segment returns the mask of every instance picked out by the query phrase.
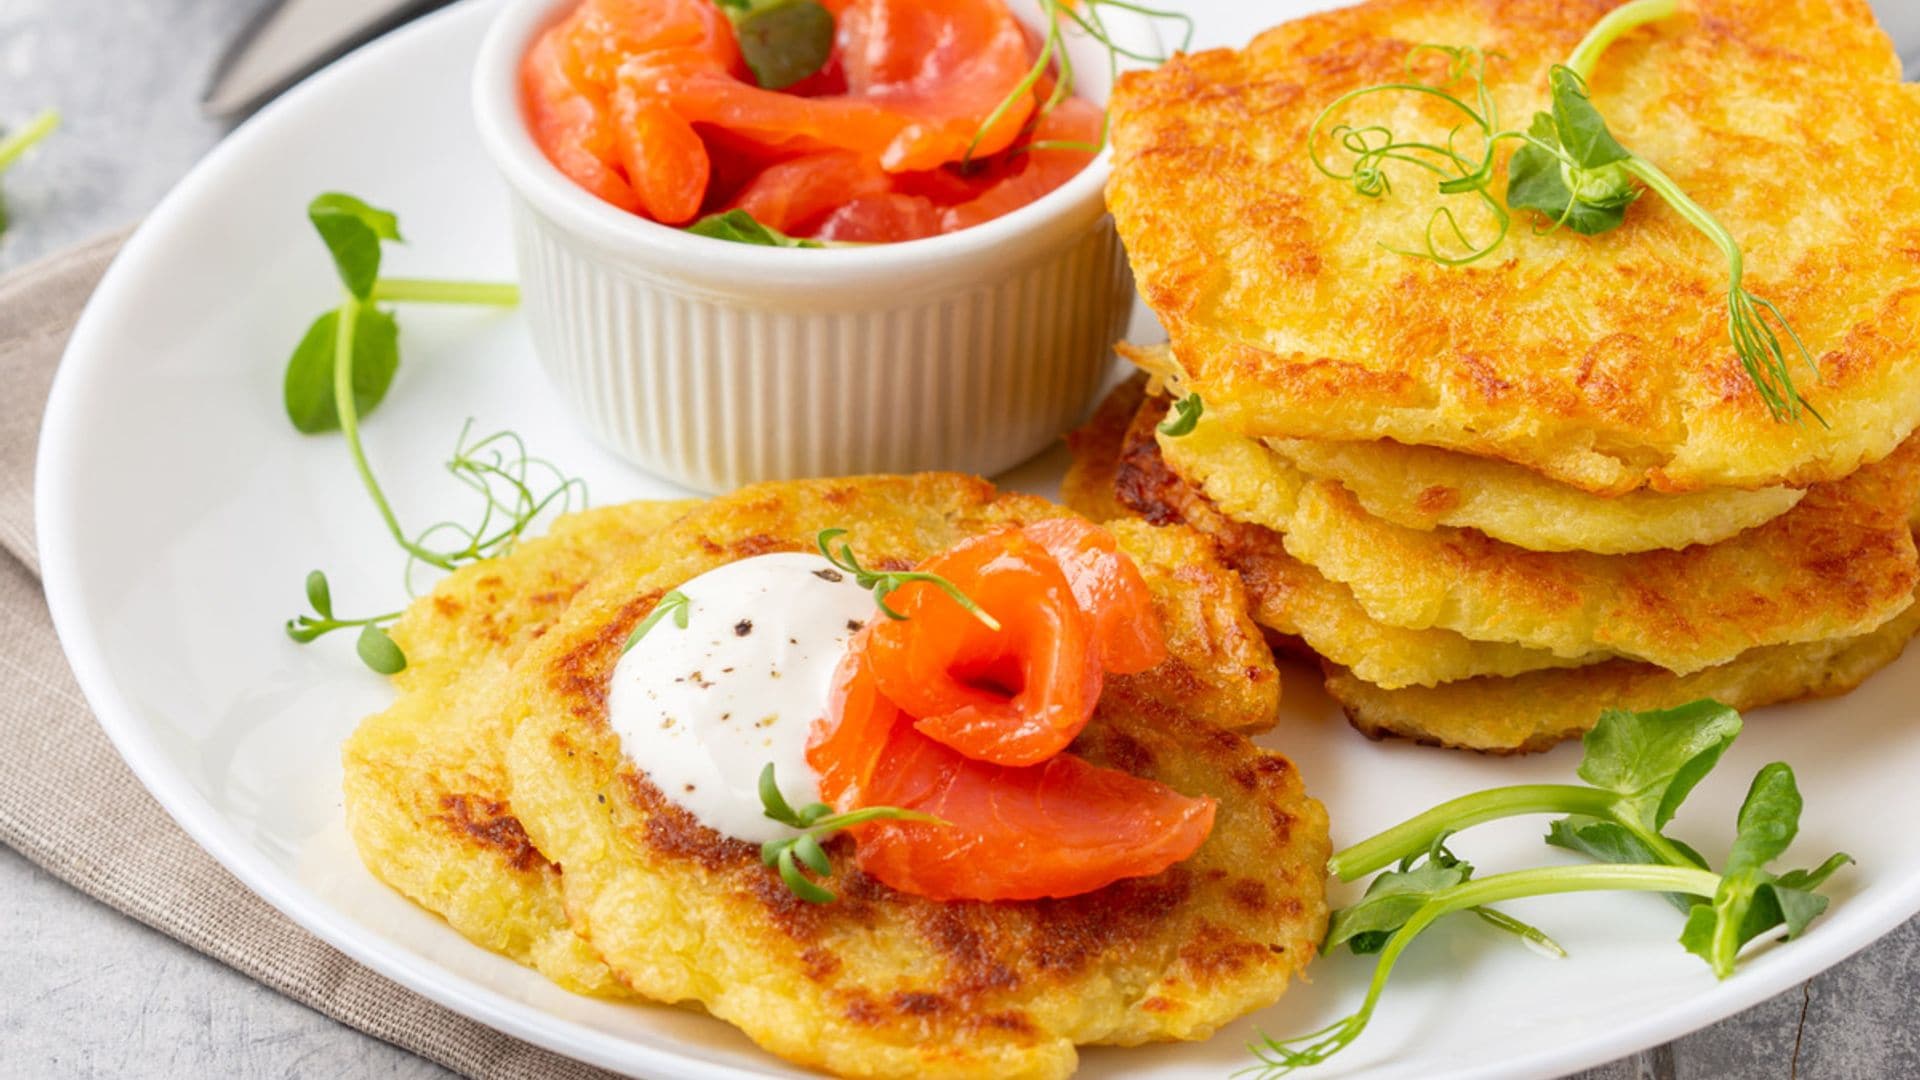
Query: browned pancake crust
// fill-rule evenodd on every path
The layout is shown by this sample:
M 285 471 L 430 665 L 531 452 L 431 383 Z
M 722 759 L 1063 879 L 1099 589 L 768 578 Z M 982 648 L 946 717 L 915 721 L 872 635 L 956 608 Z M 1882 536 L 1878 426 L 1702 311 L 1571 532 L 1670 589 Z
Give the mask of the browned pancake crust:
M 1702 697 L 1715 697 L 1741 710 L 1807 697 L 1842 694 L 1897 657 L 1920 625 L 1920 605 L 1914 605 L 1874 631 L 1853 637 L 1752 650 L 1727 663 L 1682 677 L 1651 665 L 1618 660 L 1563 670 L 1542 670 L 1505 677 L 1475 677 L 1434 686 L 1384 690 L 1336 664 L 1324 662 L 1326 687 L 1357 729 L 1374 738 L 1397 736 L 1434 745 L 1493 753 L 1534 752 L 1583 734 L 1606 706 L 1642 709 L 1671 706 Z M 1147 401 L 1125 427 L 1105 412 L 1078 434 L 1074 468 L 1115 477 L 1117 499 L 1150 522 L 1185 522 L 1214 538 L 1228 563 L 1241 571 L 1258 620 L 1289 639 L 1300 632 L 1297 610 L 1325 584 L 1309 580 L 1314 571 L 1286 555 L 1277 532 L 1229 520 L 1163 463 L 1153 428 L 1165 414 L 1165 402 Z

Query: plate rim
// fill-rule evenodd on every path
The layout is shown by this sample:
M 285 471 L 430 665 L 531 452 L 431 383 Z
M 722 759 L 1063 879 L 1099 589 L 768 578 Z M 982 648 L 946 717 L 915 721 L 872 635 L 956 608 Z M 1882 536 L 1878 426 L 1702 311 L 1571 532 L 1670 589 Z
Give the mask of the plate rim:
M 430 47 L 457 22 L 490 18 L 503 0 L 460 0 L 364 45 L 304 80 L 230 132 L 169 190 L 118 252 L 82 310 L 56 371 L 43 418 L 35 468 L 35 529 L 42 584 L 58 639 L 84 697 L 121 758 L 177 825 L 246 887 L 300 927 L 363 966 L 458 1014 L 561 1055 L 618 1072 L 693 1078 L 747 1078 L 756 1071 L 629 1039 L 558 1016 L 360 930 L 359 924 L 269 861 L 168 761 L 114 676 L 112 665 L 84 611 L 72 517 L 84 497 L 61 480 L 85 430 L 82 419 L 89 386 L 111 373 L 114 355 L 95 343 L 111 336 L 112 317 L 165 243 L 170 222 L 195 202 L 198 190 L 226 171 L 262 133 L 363 71 L 380 67 L 393 55 Z M 1600 1065 L 1682 1037 L 1747 1009 L 1846 960 L 1920 913 L 1920 870 L 1867 895 L 1852 896 L 1795 946 L 1678 1005 L 1558 1046 L 1499 1062 L 1429 1073 L 1435 1079 L 1549 1077 Z

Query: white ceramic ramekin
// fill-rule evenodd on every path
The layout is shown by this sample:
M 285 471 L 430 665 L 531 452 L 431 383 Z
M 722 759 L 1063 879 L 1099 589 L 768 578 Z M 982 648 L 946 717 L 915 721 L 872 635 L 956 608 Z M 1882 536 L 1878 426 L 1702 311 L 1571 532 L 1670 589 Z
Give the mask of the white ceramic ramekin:
M 649 472 L 709 492 L 767 479 L 940 469 L 995 474 L 1043 450 L 1083 415 L 1111 365 L 1110 347 L 1123 331 L 1132 300 L 1132 280 L 1103 202 L 1106 154 L 1047 197 L 1001 218 L 949 235 L 898 244 L 826 250 L 756 247 L 695 236 L 617 210 L 575 185 L 546 160 L 524 123 L 516 70 L 532 37 L 570 10 L 576 0 L 510 0 L 484 41 L 475 71 L 474 104 L 483 143 L 510 186 L 523 303 L 537 352 L 548 373 L 597 439 Z M 1105 48 L 1078 38 L 1071 45 L 1080 93 L 1104 104 L 1109 84 Z M 1158 50 L 1150 24 L 1104 10 L 1113 39 L 1146 56 Z M 1016 13 L 1037 19 L 1037 5 L 1012 0 Z

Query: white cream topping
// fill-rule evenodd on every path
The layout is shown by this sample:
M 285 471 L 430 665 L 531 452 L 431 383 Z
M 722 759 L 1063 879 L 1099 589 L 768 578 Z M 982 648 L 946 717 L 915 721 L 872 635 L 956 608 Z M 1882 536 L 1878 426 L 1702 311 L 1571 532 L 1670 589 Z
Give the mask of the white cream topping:
M 818 775 L 804 759 L 812 725 L 827 714 L 833 676 L 853 634 L 877 613 L 871 593 L 817 554 L 779 553 L 739 560 L 703 574 L 678 587 L 687 600 L 684 629 L 671 614 L 657 621 L 617 663 L 610 688 L 609 719 L 626 755 L 663 795 L 718 832 L 757 843 L 792 835 L 792 829 L 765 818 L 757 781 L 767 763 L 773 762 L 781 791 L 794 808 L 819 800 Z

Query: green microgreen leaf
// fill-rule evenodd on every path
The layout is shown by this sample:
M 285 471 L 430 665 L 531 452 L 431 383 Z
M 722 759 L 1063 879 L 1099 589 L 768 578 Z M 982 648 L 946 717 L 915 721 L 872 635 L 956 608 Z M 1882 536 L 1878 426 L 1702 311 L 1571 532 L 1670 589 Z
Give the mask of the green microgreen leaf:
M 318 317 L 290 355 L 283 378 L 283 402 L 290 421 L 301 433 L 312 434 L 340 430 L 341 424 L 335 393 L 338 327 L 342 313 L 337 308 Z M 363 416 L 380 404 L 391 385 L 399 366 L 398 325 L 393 315 L 364 304 L 355 316 L 352 381 L 356 413 Z
M 1426 859 L 1412 866 L 1403 861 L 1400 869 L 1379 874 L 1372 881 L 1362 899 L 1332 913 L 1323 950 L 1329 952 L 1344 943 L 1356 954 L 1378 953 L 1395 930 L 1399 929 L 1436 894 L 1471 877 L 1473 866 L 1454 857 Z
M 335 617 L 329 581 L 323 570 L 312 570 L 305 579 L 305 591 L 310 613 L 297 616 L 286 621 L 284 628 L 289 638 L 298 643 L 306 644 L 336 630 L 368 628 L 392 622 L 400 616 L 401 612 L 391 612 L 363 618 L 345 619 Z
M 394 675 L 405 669 L 407 661 L 403 652 L 382 627 L 372 622 L 363 626 L 356 645 L 358 655 L 371 670 L 384 675 Z
M 1741 729 L 1738 713 L 1717 702 L 1702 700 L 1671 709 L 1633 713 L 1615 709 L 1604 710 L 1585 740 L 1586 754 L 1578 770 L 1586 785 L 1521 785 L 1497 788 L 1454 799 L 1334 855 L 1328 867 L 1343 880 L 1351 880 L 1426 849 L 1438 838 L 1482 822 L 1525 814 L 1554 813 L 1609 821 L 1631 833 L 1661 864 L 1684 867 L 1701 865 L 1696 852 L 1665 837 L 1661 832 L 1686 796 L 1719 759 Z
M 779 823 L 798 828 L 807 825 L 786 801 L 778 786 L 775 774 L 775 765 L 770 761 L 763 769 L 758 778 L 758 792 L 763 805 L 763 812 L 765 816 Z
M 792 850 L 797 860 L 818 875 L 829 875 L 831 871 L 830 861 L 818 839 L 813 834 L 803 834 L 794 841 Z
M 1637 815 L 1641 822 L 1656 831 L 1667 824 L 1686 797 L 1713 767 L 1743 729 L 1738 712 L 1716 701 L 1704 699 L 1673 708 L 1635 713 L 1616 709 L 1604 710 L 1595 726 L 1584 736 L 1585 755 L 1576 773 L 1590 785 L 1619 795 L 1621 806 Z
M 1159 425 L 1157 431 L 1169 437 L 1184 437 L 1196 429 L 1204 411 L 1204 403 L 1198 393 L 1190 393 L 1175 402 L 1173 409 L 1174 415 Z
M 1528 133 L 1528 141 L 1520 147 L 1509 161 L 1507 203 L 1512 210 L 1536 210 L 1551 220 L 1549 228 L 1565 227 L 1583 235 L 1598 235 L 1624 223 L 1626 208 L 1639 196 L 1639 189 L 1618 161 L 1590 169 L 1575 168 L 1563 159 L 1555 119 L 1547 113 L 1538 113 Z
M 1257 1062 L 1239 1074 L 1271 1078 L 1324 1061 L 1356 1040 L 1367 1026 L 1399 956 L 1424 930 L 1449 913 L 1468 910 L 1550 954 L 1565 955 L 1546 935 L 1489 907 L 1497 901 L 1600 890 L 1664 892 L 1687 914 L 1679 941 L 1723 978 L 1731 973 L 1743 945 L 1777 928 L 1794 938 L 1827 908 L 1829 900 L 1815 891 L 1851 858 L 1839 853 L 1813 868 L 1774 875 L 1766 867 L 1784 854 L 1797 833 L 1802 801 L 1791 770 L 1785 763 L 1769 764 L 1756 776 L 1739 811 L 1736 835 L 1723 875 L 1713 873 L 1694 849 L 1643 827 L 1643 823 L 1664 823 L 1739 731 L 1731 710 L 1696 702 L 1680 708 L 1635 714 L 1612 710 L 1589 738 L 1580 773 L 1593 787 L 1534 785 L 1501 788 L 1441 804 L 1448 817 L 1469 824 L 1557 803 L 1569 807 L 1584 801 L 1608 817 L 1580 812 L 1554 823 L 1547 842 L 1608 861 L 1598 865 L 1544 867 L 1473 879 L 1471 868 L 1449 854 L 1430 823 L 1434 810 L 1384 832 L 1381 837 L 1432 837 L 1424 853 L 1408 855 L 1396 870 L 1376 877 L 1362 900 L 1332 916 L 1326 949 L 1345 942 L 1355 953 L 1378 952 L 1380 958 L 1358 1011 L 1316 1032 L 1286 1041 L 1263 1037 L 1249 1047 Z
M 1248 1047 L 1256 1062 L 1234 1074 L 1270 1080 L 1303 1068 L 1322 1063 L 1356 1041 L 1365 1031 L 1401 954 L 1430 926 L 1452 912 L 1484 909 L 1492 903 L 1532 896 L 1610 890 L 1682 892 L 1703 896 L 1711 893 L 1720 880 L 1709 872 L 1692 868 L 1629 866 L 1572 866 L 1526 870 L 1467 880 L 1435 892 L 1384 942 L 1363 1002 L 1354 1013 L 1310 1034 L 1287 1039 L 1274 1039 L 1263 1034 Z M 1559 947 L 1541 946 L 1551 953 Z
M 395 214 L 372 207 L 357 197 L 335 192 L 320 195 L 309 204 L 308 216 L 331 254 L 341 281 L 349 293 L 363 301 L 370 298 L 380 267 L 382 241 L 401 241 Z
M 896 807 L 866 807 L 835 815 L 825 803 L 813 803 L 796 812 L 778 788 L 774 764 L 769 762 L 758 777 L 758 791 L 766 818 L 801 831 L 794 836 L 768 841 L 761 846 L 762 864 L 776 870 L 783 881 L 798 898 L 817 905 L 835 901 L 837 895 L 810 879 L 801 871 L 802 864 L 823 879 L 831 876 L 831 861 L 820 840 L 854 825 L 877 820 L 894 820 L 946 825 L 945 821 L 931 815 Z
M 1558 144 L 1569 156 L 1573 165 L 1580 169 L 1594 169 L 1626 160 L 1631 155 L 1611 134 L 1603 118 L 1591 102 L 1584 80 L 1570 69 L 1558 64 L 1550 71 L 1551 109 Z
M 784 884 L 800 899 L 809 903 L 822 904 L 834 902 L 837 898 L 836 894 L 806 877 L 796 864 L 793 848 L 789 847 L 780 850 L 776 859 L 779 874 Z
M 668 617 L 672 618 L 677 628 L 684 629 L 688 626 L 690 599 L 677 588 L 664 594 L 647 617 L 635 627 L 623 645 L 622 654 L 631 651 L 640 640 L 659 623 Z
M 1796 937 L 1827 907 L 1828 899 L 1812 891 L 1840 867 L 1851 862 L 1851 857 L 1838 853 L 1815 869 L 1774 876 L 1765 866 L 1784 854 L 1797 832 L 1802 803 L 1790 766 L 1777 762 L 1765 766 L 1754 779 L 1738 816 L 1736 837 L 1723 878 L 1710 903 L 1693 907 L 1679 939 L 1684 947 L 1707 961 L 1720 979 L 1731 975 L 1741 950 L 1749 941 L 1783 926 L 1785 939 Z
M 837 551 L 831 545 L 848 533 L 845 528 L 824 529 L 817 537 L 817 545 L 823 556 L 835 567 L 854 576 L 856 584 L 872 591 L 878 609 L 891 620 L 903 620 L 907 618 L 887 605 L 887 596 L 909 583 L 920 582 L 934 585 L 991 630 L 997 631 L 1002 628 L 997 619 L 964 594 L 955 584 L 941 575 L 922 571 L 872 571 L 861 565 L 848 544 L 843 541 Z
M 835 41 L 835 23 L 831 12 L 814 0 L 780 0 L 770 3 L 729 3 L 724 10 L 734 22 L 741 55 L 761 88 L 783 90 L 819 72 L 829 61 Z
M 1398 930 L 1434 897 L 1472 878 L 1473 866 L 1449 852 L 1441 839 L 1423 854 L 1403 860 L 1397 870 L 1377 875 L 1360 901 L 1333 912 L 1322 951 L 1330 951 L 1345 943 L 1355 955 L 1378 953 Z M 1566 951 L 1541 930 L 1492 908 L 1478 907 L 1471 909 L 1486 924 L 1520 938 L 1522 942 L 1547 955 L 1564 956 Z
M 309 604 L 315 612 L 325 618 L 332 618 L 333 614 L 329 584 L 324 572 L 316 569 L 310 572 L 306 579 L 305 589 Z
M 791 237 L 761 223 L 745 210 L 735 209 L 705 216 L 684 229 L 689 233 L 714 239 L 751 245 L 796 248 L 821 248 L 826 246 L 819 241 Z

